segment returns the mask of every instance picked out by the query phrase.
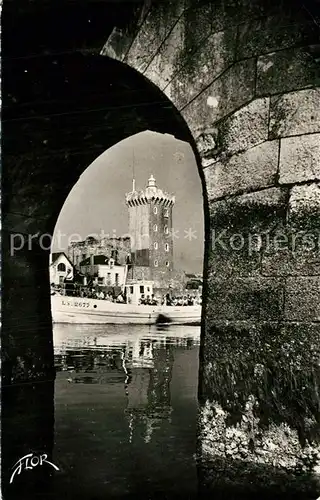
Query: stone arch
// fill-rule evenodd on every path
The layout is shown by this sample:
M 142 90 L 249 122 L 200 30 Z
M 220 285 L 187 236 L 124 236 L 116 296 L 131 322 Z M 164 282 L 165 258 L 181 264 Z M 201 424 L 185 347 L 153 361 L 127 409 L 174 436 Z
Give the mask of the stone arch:
M 3 200 L 4 286 L 3 305 L 4 309 L 3 334 L 6 340 L 3 344 L 3 379 L 7 385 L 6 391 L 11 399 L 10 406 L 4 407 L 3 414 L 7 427 L 3 465 L 3 484 L 7 486 L 11 467 L 27 446 L 25 429 L 10 425 L 14 412 L 23 406 L 25 412 L 34 416 L 44 408 L 34 404 L 37 399 L 37 387 L 50 385 L 46 399 L 41 392 L 42 402 L 53 419 L 53 386 L 54 374 L 48 267 L 49 263 L 50 239 L 63 204 L 79 177 L 95 159 L 113 145 L 132 135 L 147 130 L 169 134 L 190 144 L 198 160 L 195 144 L 183 118 L 158 88 L 132 68 L 106 57 L 71 53 L 51 56 L 35 56 L 26 60 L 7 62 L 4 93 L 6 98 L 3 120 L 5 136 L 4 159 Z M 35 420 L 30 435 L 30 448 L 41 450 L 46 437 Z M 44 424 L 50 435 L 45 451 L 50 454 L 52 435 Z M 205 177 L 199 169 L 203 187 Z M 16 387 L 17 396 L 13 396 L 12 386 Z M 34 387 L 25 383 L 35 381 Z M 41 420 L 41 413 L 36 417 Z
M 209 299 L 204 309 L 206 324 L 201 356 L 200 398 L 201 407 L 199 452 L 206 468 L 201 476 L 202 483 L 219 489 L 224 478 L 248 498 L 248 487 L 264 492 L 273 485 L 286 482 L 288 491 L 298 491 L 301 498 L 312 485 L 310 478 L 319 470 L 317 436 L 318 432 L 319 340 L 319 269 L 315 251 L 308 252 L 297 238 L 299 231 L 316 233 L 319 214 L 319 107 L 319 31 L 316 1 L 243 0 L 189 1 L 147 2 L 143 12 L 128 29 L 114 29 L 102 53 L 126 63 L 142 73 L 163 91 L 184 117 L 197 145 L 208 190 L 211 229 L 224 230 L 233 246 L 207 248 L 209 258 L 207 287 Z M 7 231 L 31 233 L 39 216 L 28 188 L 31 181 L 46 184 L 44 171 L 36 168 L 41 148 L 36 136 L 28 135 L 27 120 L 38 115 L 31 105 L 20 122 L 26 128 L 4 123 L 6 173 L 4 190 L 5 198 L 4 211 L 12 212 L 5 222 Z M 248 236 L 265 234 L 286 237 L 291 246 L 281 253 L 271 245 L 266 253 L 266 242 Z M 50 56 L 33 60 L 34 93 L 42 94 L 41 84 L 34 75 L 56 59 Z M 12 140 L 15 131 L 26 133 L 17 151 Z M 17 82 L 24 74 L 24 62 L 11 70 Z M 21 198 L 31 210 L 22 216 L 17 212 Z M 47 107 L 56 108 L 52 95 L 47 94 Z M 61 152 L 59 158 L 67 171 L 69 160 Z M 307 480 L 298 483 L 295 479 L 302 470 Z M 212 473 L 211 462 L 215 471 L 224 470 L 219 480 Z M 2 279 L 8 288 L 10 274 L 8 270 Z M 48 131 L 49 122 L 44 118 L 42 124 L 44 132 Z M 40 142 L 49 140 L 37 130 Z M 56 190 L 58 202 L 57 208 L 64 196 Z M 50 227 L 53 221 L 46 219 L 42 227 Z M 58 64 L 68 64 L 66 55 Z M 293 240 L 297 243 L 296 252 L 292 252 Z M 8 334 L 8 350 L 13 341 Z M 236 250 L 241 242 L 244 237 L 244 247 Z M 92 151 L 87 151 L 89 166 Z M 15 89 L 15 83 L 11 81 L 9 87 Z M 235 434 L 239 439 L 233 447 Z M 30 154 L 30 144 L 36 147 Z M 21 268 L 27 267 L 22 258 Z M 9 237 L 6 250 L 9 256 Z M 249 470 L 250 482 L 245 475 Z

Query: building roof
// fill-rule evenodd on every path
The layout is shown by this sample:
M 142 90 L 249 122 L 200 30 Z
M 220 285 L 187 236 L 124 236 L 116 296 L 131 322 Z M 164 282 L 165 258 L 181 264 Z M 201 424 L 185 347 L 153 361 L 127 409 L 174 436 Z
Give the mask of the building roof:
M 126 204 L 130 206 L 133 204 L 142 202 L 143 203 L 148 203 L 149 201 L 153 201 L 161 203 L 163 202 L 166 203 L 166 206 L 173 206 L 175 202 L 175 196 L 166 192 L 165 192 L 157 187 L 155 179 L 152 174 L 148 180 L 148 184 L 145 190 L 139 191 L 135 191 L 135 185 L 133 182 L 133 190 L 129 193 L 127 193 L 125 198 Z
M 203 279 L 202 275 L 198 274 L 196 274 L 186 273 L 185 275 L 188 280 L 191 281 L 202 281 Z
M 51 260 L 51 265 L 55 263 L 60 256 L 64 256 L 73 268 L 73 265 L 69 258 L 67 256 L 64 252 L 55 252 L 51 254 L 52 262 Z

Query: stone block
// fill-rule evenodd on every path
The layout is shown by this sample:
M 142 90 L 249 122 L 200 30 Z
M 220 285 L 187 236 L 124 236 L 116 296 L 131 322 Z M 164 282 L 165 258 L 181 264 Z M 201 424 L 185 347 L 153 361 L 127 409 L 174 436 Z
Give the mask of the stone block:
M 275 184 L 278 165 L 279 142 L 276 140 L 266 142 L 254 147 L 243 153 L 232 156 L 231 158 L 216 162 L 204 169 L 207 191 L 209 200 L 220 198 L 224 196 L 267 187 Z
M 294 228 L 298 228 L 303 231 L 309 231 L 313 234 L 319 235 L 320 205 L 320 185 L 317 183 L 313 183 L 308 185 L 294 186 L 291 190 L 289 199 L 288 214 L 288 224 Z
M 220 247 L 217 244 L 215 250 L 210 253 L 208 263 L 208 272 L 210 277 L 222 277 L 226 279 L 236 277 L 260 277 L 260 254 L 258 250 L 250 253 L 247 251 L 247 247 L 235 251 L 228 247 Z M 244 236 L 245 240 L 246 236 Z
M 284 323 L 280 330 L 280 338 L 287 348 L 288 348 L 291 343 L 291 351 L 293 360 L 295 363 L 296 367 L 301 369 L 301 365 L 303 364 L 305 369 L 311 370 L 315 368 L 318 370 L 320 355 L 320 323 L 300 322 L 291 322 L 289 323 Z
M 287 137 L 289 136 L 320 132 L 320 88 L 316 89 L 308 89 L 277 96 L 271 98 L 270 105 L 269 137 L 273 139 L 279 137 Z
M 292 48 L 275 52 L 265 55 L 259 57 L 257 65 L 257 78 L 256 95 L 270 95 L 278 93 L 310 87 L 319 84 L 319 78 L 317 74 L 317 70 L 315 61 L 305 48 Z
M 218 31 L 227 27 L 241 25 L 249 19 L 253 19 L 268 15 L 273 15 L 279 11 L 279 5 L 274 2 L 257 0 L 215 0 L 212 4 L 212 31 Z
M 160 47 L 158 52 L 153 57 L 144 74 L 146 78 L 150 80 L 161 89 L 165 89 L 170 82 L 176 70 L 178 56 L 183 45 L 184 35 L 184 20 L 182 17 L 174 26 L 172 30 Z M 170 98 L 170 89 L 167 89 L 166 94 Z
M 288 190 L 279 188 L 270 188 L 258 192 L 236 196 L 226 200 L 217 201 L 210 204 L 210 214 L 212 237 L 223 231 L 228 231 L 228 234 L 246 234 L 249 232 L 253 238 L 254 234 L 261 235 L 285 226 L 287 211 L 287 204 Z
M 202 43 L 198 50 L 192 51 L 185 44 L 177 59 L 177 73 L 170 85 L 170 93 L 174 103 L 179 110 L 185 106 L 198 94 L 212 82 L 233 63 L 236 43 L 236 30 L 228 30 L 212 34 L 205 40 Z M 218 101 L 223 97 L 225 100 L 225 94 L 215 95 L 217 101 L 217 105 L 212 107 L 218 107 Z M 217 91 L 223 83 L 224 79 L 217 83 L 218 87 L 212 87 Z M 237 68 L 240 74 L 243 64 Z M 231 79 L 230 75 L 226 77 Z
M 320 276 L 314 277 L 293 277 L 287 278 L 285 290 L 285 319 L 289 321 L 300 321 L 304 322 L 309 321 L 320 321 Z
M 279 184 L 296 183 L 304 181 L 316 180 L 320 180 L 320 133 L 318 134 L 314 134 L 302 136 L 285 138 L 281 140 L 280 154 L 279 179 Z
M 178 20 L 184 9 L 184 3 L 170 0 L 164 3 L 160 2 L 153 4 L 148 13 L 146 18 L 132 44 L 128 54 L 125 60 L 126 63 L 143 73 L 151 62 L 154 55 L 156 54 L 162 43 L 169 34 Z
M 126 55 L 128 51 L 133 40 L 133 36 L 126 33 L 123 33 L 120 29 L 114 28 L 107 41 L 103 47 L 100 53 L 101 55 L 110 57 L 117 60 L 122 61 Z
M 39 231 L 43 234 L 46 234 L 46 221 L 41 221 L 37 215 L 38 214 L 30 215 L 28 214 L 27 209 L 25 214 L 21 214 L 13 212 L 3 215 L 2 224 L 2 229 L 4 232 L 11 233 L 12 243 L 12 248 L 11 248 L 13 255 L 17 252 L 15 249 L 19 247 L 22 243 L 22 241 L 26 238 L 32 241 L 32 235 L 36 235 Z M 45 244 L 46 246 L 48 243 L 48 238 L 44 238 Z
M 212 31 L 212 3 L 206 3 L 202 4 L 195 1 L 195 4 L 189 7 L 184 13 L 185 31 L 185 42 L 184 44 L 186 52 L 193 52 L 203 43 Z
M 232 321 L 247 320 L 258 321 L 277 320 L 281 318 L 283 307 L 283 296 L 284 284 L 282 279 L 250 277 L 244 278 L 234 278 L 230 279 L 212 278 L 208 279 L 208 293 L 207 312 L 208 322 L 212 318 L 215 320 L 234 320 Z
M 320 255 L 318 249 L 314 250 L 306 250 L 299 249 L 298 251 L 294 252 L 288 249 L 284 249 L 266 253 L 262 256 L 261 267 L 261 272 L 263 276 L 310 276 L 320 275 Z
M 248 102 L 253 96 L 253 92 L 255 72 L 255 65 L 254 60 L 247 60 L 234 65 L 216 79 L 207 89 L 196 97 L 192 102 L 182 109 L 181 113 L 184 118 L 193 132 L 198 130 L 204 132 L 207 127 L 211 127 L 214 123 Z M 175 104 L 175 97 L 173 101 Z
M 222 121 L 217 125 L 218 131 L 216 152 L 214 152 L 214 156 L 231 155 L 248 149 L 266 141 L 268 137 L 269 102 L 269 98 L 263 98 L 254 100 L 239 110 L 229 117 Z
M 294 46 L 311 43 L 317 43 L 318 37 L 316 24 L 311 20 L 306 11 L 302 6 L 297 9 L 293 8 L 287 11 L 283 10 L 273 15 L 269 15 L 255 19 L 246 19 L 244 23 L 239 26 L 239 31 L 237 49 L 237 58 L 240 59 L 248 57 L 257 56 L 277 50 L 288 48 Z
M 207 166 L 212 164 L 212 159 L 210 159 L 211 153 L 217 148 L 218 132 L 218 128 L 213 127 L 211 128 L 207 128 L 205 132 L 197 136 L 196 143 L 197 149 L 200 154 L 203 168 L 207 167 Z

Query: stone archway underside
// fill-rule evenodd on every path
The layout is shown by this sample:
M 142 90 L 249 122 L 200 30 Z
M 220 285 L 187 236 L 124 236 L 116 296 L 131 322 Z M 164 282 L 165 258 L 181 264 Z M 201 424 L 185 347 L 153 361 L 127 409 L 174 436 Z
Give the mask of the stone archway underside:
M 154 3 L 128 30 L 114 30 L 103 49 L 103 54 L 128 64 L 154 83 L 155 87 L 140 87 L 142 80 L 135 72 L 137 87 L 129 83 L 120 63 L 111 67 L 124 73 L 118 80 L 122 95 L 105 92 L 112 79 L 104 70 L 112 61 L 74 55 L 36 58 L 12 65 L 4 90 L 13 101 L 4 113 L 5 153 L 5 241 L 9 244 L 10 231 L 32 234 L 50 231 L 66 196 L 85 166 L 110 145 L 131 134 L 130 123 L 145 130 L 148 121 L 141 105 L 132 106 L 133 88 L 142 101 L 151 92 L 155 107 L 149 107 L 149 121 L 159 117 L 159 98 L 161 115 L 157 130 L 182 135 L 185 140 L 191 139 L 169 102 L 176 106 L 192 133 L 201 158 L 210 208 L 211 241 L 208 241 L 207 296 L 201 358 L 200 395 L 201 404 L 199 445 L 201 484 L 216 491 L 227 487 L 245 495 L 277 491 L 281 482 L 284 494 L 315 495 L 320 455 L 318 443 L 319 425 L 319 284 L 319 146 L 320 142 L 319 85 L 319 26 L 313 9 L 317 2 L 222 0 L 195 3 L 185 2 Z M 35 246 L 31 253 L 26 249 L 12 260 L 6 247 L 3 278 L 7 291 L 4 298 L 5 310 L 12 315 L 4 325 L 5 376 L 7 381 L 48 378 L 52 345 L 45 344 L 48 356 L 43 356 L 43 330 L 51 328 L 48 314 L 49 298 L 42 279 L 47 273 L 47 257 Z M 118 99 L 127 91 L 129 106 L 123 116 Z M 115 132 L 113 125 L 120 117 L 121 121 Z M 37 437 L 50 442 L 49 435 Z M 34 332 L 31 343 L 27 330 Z M 172 132 L 166 127 L 175 122 Z

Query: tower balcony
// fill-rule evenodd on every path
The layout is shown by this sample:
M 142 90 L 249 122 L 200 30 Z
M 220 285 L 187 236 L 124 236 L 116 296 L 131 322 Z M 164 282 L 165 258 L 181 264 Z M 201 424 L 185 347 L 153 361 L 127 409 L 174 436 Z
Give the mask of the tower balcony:
M 148 185 L 144 190 L 138 191 L 135 190 L 135 181 L 133 181 L 133 189 L 130 193 L 126 193 L 125 200 L 128 207 L 155 203 L 161 205 L 168 208 L 173 206 L 175 202 L 175 196 L 164 191 L 157 187 L 155 178 L 151 175 L 148 181 Z

